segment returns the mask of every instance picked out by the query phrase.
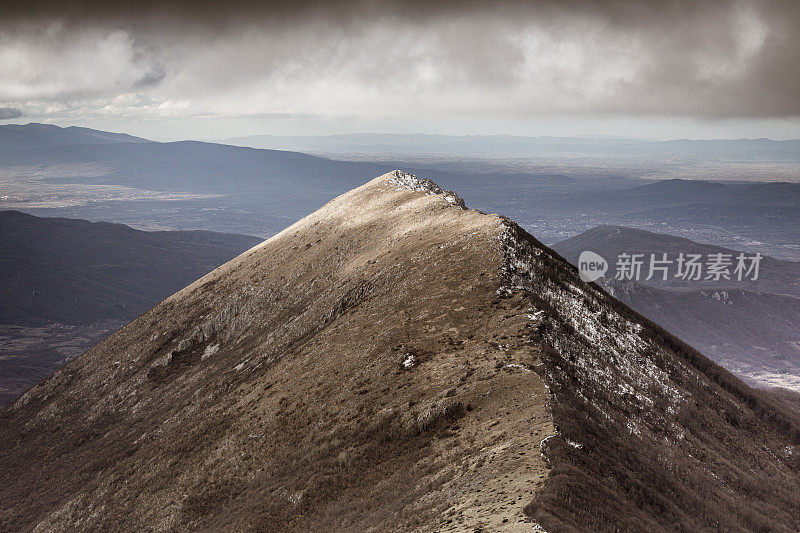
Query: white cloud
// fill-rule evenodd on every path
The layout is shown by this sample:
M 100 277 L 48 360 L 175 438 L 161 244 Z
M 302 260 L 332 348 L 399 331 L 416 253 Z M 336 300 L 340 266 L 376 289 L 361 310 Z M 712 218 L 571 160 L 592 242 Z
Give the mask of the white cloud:
M 341 24 L 319 20 L 283 26 L 240 23 L 222 30 L 113 27 L 93 26 L 77 29 L 53 23 L 0 32 L 0 106 L 18 108 L 28 115 L 153 117 L 222 115 L 243 116 L 271 114 L 374 117 L 444 116 L 529 117 L 546 115 L 627 116 L 655 115 L 715 117 L 800 115 L 800 102 L 788 79 L 770 84 L 769 76 L 780 76 L 780 66 L 763 61 L 786 41 L 786 28 L 775 28 L 749 3 L 739 3 L 733 9 L 711 10 L 677 27 L 648 23 L 622 24 L 602 16 L 568 12 L 538 17 L 513 17 L 504 11 L 496 16 L 475 17 L 474 13 L 413 22 L 394 16 Z
M 13 35 L 0 34 L 0 100 L 13 101 L 54 101 L 86 96 L 113 97 L 120 92 L 125 91 L 149 74 L 148 58 L 135 48 L 133 38 L 126 31 L 93 29 L 73 34 L 57 23 L 44 28 L 29 27 L 29 31 L 17 32 Z

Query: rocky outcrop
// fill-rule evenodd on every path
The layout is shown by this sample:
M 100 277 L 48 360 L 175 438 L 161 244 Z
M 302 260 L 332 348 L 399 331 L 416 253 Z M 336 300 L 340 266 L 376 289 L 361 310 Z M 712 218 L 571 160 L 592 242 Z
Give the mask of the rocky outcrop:
M 396 170 L 390 173 L 391 177 L 389 181 L 391 184 L 414 191 L 423 192 L 429 195 L 441 195 L 445 201 L 452 205 L 457 206 L 466 210 L 465 202 L 459 195 L 452 191 L 443 189 L 431 179 L 419 179 L 416 175 L 400 170 Z

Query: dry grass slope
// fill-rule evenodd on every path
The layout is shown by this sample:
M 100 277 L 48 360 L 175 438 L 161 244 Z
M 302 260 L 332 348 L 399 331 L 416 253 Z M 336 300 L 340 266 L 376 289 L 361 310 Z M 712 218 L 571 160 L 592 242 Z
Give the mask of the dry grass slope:
M 572 267 L 509 220 L 464 209 L 456 195 L 397 174 L 383 176 L 330 202 L 325 207 L 170 297 L 24 395 L 0 416 L 0 530 L 435 531 L 532 531 L 540 524 L 550 531 L 798 530 L 800 416 L 767 394 L 752 390 L 715 364 L 592 285 L 583 284 Z
M 27 393 L 2 415 L 0 469 L 2 473 L 0 530 L 52 529 L 163 530 L 205 529 L 307 531 L 518 529 L 526 519 L 522 510 L 545 480 L 548 470 L 539 452 L 539 442 L 554 432 L 546 411 L 547 389 L 534 371 L 540 352 L 526 336 L 533 324 L 521 299 L 499 299 L 502 220 L 450 205 L 443 197 L 402 189 L 381 177 L 335 200 L 317 212 L 174 295 Z

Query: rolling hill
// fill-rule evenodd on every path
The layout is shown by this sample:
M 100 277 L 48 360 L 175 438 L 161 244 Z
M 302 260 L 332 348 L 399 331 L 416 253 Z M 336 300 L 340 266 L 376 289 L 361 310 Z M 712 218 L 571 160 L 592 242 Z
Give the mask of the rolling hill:
M 595 250 L 611 263 L 610 275 L 614 276 L 616 261 L 619 255 L 625 253 L 643 253 L 647 263 L 651 254 L 661 257 L 665 252 L 669 259 L 675 259 L 681 253 L 705 256 L 718 253 L 727 254 L 735 258 L 741 251 L 710 244 L 700 243 L 678 236 L 626 227 L 601 225 L 586 231 L 572 238 L 556 243 L 552 247 L 572 263 L 576 265 L 580 253 L 585 250 Z M 686 280 L 672 275 L 665 281 L 657 275 L 650 280 L 645 280 L 642 276 L 642 282 L 657 287 L 684 288 L 694 289 L 701 288 L 736 288 L 756 292 L 767 292 L 775 294 L 800 296 L 800 263 L 763 256 L 760 261 L 758 279 L 752 281 L 749 276 L 740 281 L 735 278 L 721 281 L 705 280 Z
M 152 141 L 126 134 L 106 132 L 92 129 L 71 126 L 64 128 L 47 124 L 30 123 L 25 125 L 8 124 L 0 126 L 0 156 L 7 157 L 25 150 L 84 144 L 95 145 L 107 145 L 117 143 L 147 143 Z

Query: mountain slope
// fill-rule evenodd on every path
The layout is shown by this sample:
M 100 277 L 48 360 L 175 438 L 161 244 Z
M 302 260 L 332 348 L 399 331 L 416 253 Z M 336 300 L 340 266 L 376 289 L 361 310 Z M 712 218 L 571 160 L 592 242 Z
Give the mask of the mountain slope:
M 257 237 L 201 231 L 166 232 L 143 232 L 123 225 L 72 219 L 42 218 L 14 211 L 0 211 L 0 276 L 4 280 L 0 288 L 0 405 L 5 404 L 45 377 L 66 360 L 81 353 L 126 322 L 193 280 L 259 242 Z
M 531 432 L 552 433 L 545 411 L 546 389 L 537 374 L 505 364 L 530 364 L 532 354 L 500 351 L 499 344 L 520 344 L 500 338 L 518 335 L 531 321 L 495 300 L 501 249 L 496 237 L 502 228 L 499 219 L 450 207 L 446 202 L 376 180 L 336 201 L 158 305 L 23 397 L 4 414 L 0 464 L 4 475 L 11 469 L 28 473 L 15 488 L 5 487 L 0 498 L 10 506 L 0 529 L 27 527 L 42 520 L 57 528 L 103 524 L 124 529 L 145 524 L 163 528 L 295 529 L 390 527 L 429 523 L 452 504 L 444 486 L 464 495 L 465 520 L 493 520 L 488 509 L 504 506 L 521 517 L 522 499 L 513 505 L 487 488 L 502 482 L 474 465 L 487 463 L 515 479 L 526 498 L 546 474 Z M 65 434 L 40 431 L 52 409 L 58 410 Z M 66 483 L 37 497 L 54 474 Z M 501 429 L 492 427 L 514 405 L 514 412 Z M 84 424 L 65 423 L 82 412 L 87 416 Z M 26 415 L 40 420 L 27 425 L 13 422 Z M 478 502 L 469 503 L 481 486 L 487 491 Z M 533 460 L 522 464 L 513 460 L 523 452 Z M 86 505 L 99 513 L 86 521 Z M 23 428 L 24 435 L 9 433 L 12 427 Z M 515 393 L 520 386 L 529 392 L 522 398 Z M 69 460 L 47 460 L 57 454 Z
M 757 392 L 594 287 L 582 284 L 571 266 L 507 219 L 464 209 L 457 195 L 396 171 L 341 196 L 318 211 L 170 297 L 24 395 L 0 414 L 0 473 L 1 529 L 210 529 L 275 531 L 452 530 L 531 531 L 534 521 L 551 530 L 619 529 L 636 530 L 771 528 L 782 532 L 798 528 L 798 460 L 793 451 L 800 437 L 798 416 Z
M 707 529 L 792 531 L 799 526 L 794 511 L 799 500 L 789 487 L 797 483 L 800 466 L 795 450 L 800 440 L 800 416 L 765 393 L 750 388 L 680 340 L 592 285 L 583 284 L 565 261 L 518 228 L 512 235 L 505 286 L 514 291 L 524 291 L 545 317 L 535 336 L 543 343 L 542 370 L 552 393 L 552 417 L 561 437 L 549 440 L 542 446 L 552 468 L 547 484 L 525 511 L 552 530 L 589 529 L 639 531 L 703 530 Z
M 730 370 L 759 386 L 780 386 L 800 390 L 800 263 L 763 256 L 757 280 L 685 281 L 673 278 L 663 281 L 657 277 L 645 281 L 646 271 L 639 282 L 606 279 L 601 282 L 605 289 L 631 307 L 666 328 Z M 552 247 L 575 265 L 582 250 L 592 250 L 609 260 L 608 278 L 613 278 L 617 256 L 622 253 L 641 253 L 648 265 L 650 255 L 667 253 L 673 261 L 679 253 L 707 255 L 721 252 L 737 257 L 738 251 L 696 242 L 679 237 L 617 226 L 599 226 L 558 244 Z

